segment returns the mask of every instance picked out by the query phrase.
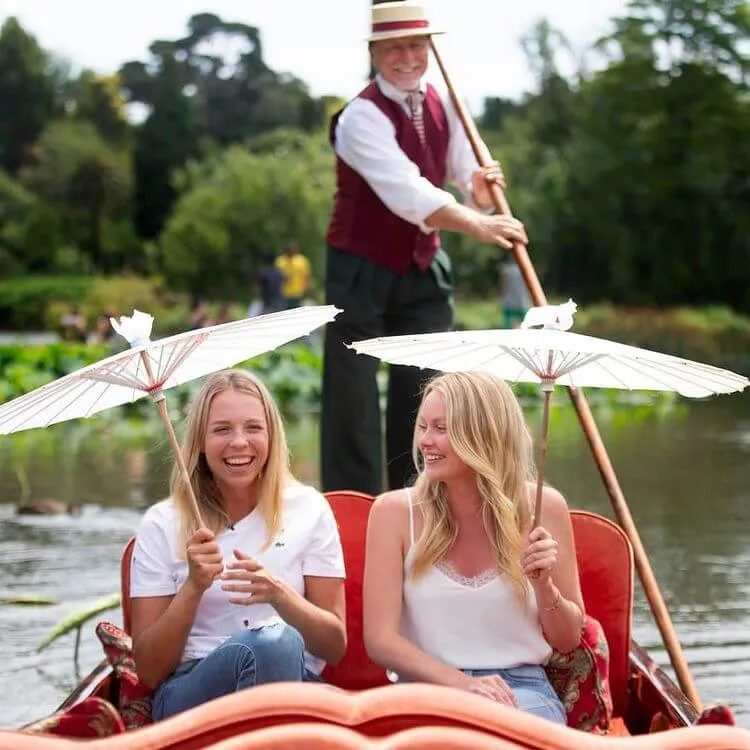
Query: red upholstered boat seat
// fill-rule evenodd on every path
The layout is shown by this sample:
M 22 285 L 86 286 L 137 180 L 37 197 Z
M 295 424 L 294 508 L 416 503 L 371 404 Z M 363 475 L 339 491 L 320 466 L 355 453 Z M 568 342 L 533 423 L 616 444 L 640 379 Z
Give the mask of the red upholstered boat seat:
M 633 600 L 634 565 L 632 547 L 624 531 L 615 523 L 599 515 L 585 511 L 573 510 L 571 514 L 582 592 L 587 613 L 598 620 L 602 626 L 608 642 L 610 654 L 610 684 L 615 716 L 622 716 L 626 713 L 628 702 L 629 657 Z
M 337 521 L 341 538 L 347 575 L 346 584 L 347 648 L 345 656 L 336 666 L 326 666 L 322 676 L 326 682 L 348 690 L 359 690 L 388 684 L 385 670 L 374 663 L 366 653 L 363 637 L 363 612 L 362 595 L 367 524 L 374 497 L 355 491 L 333 491 L 326 494 Z
M 610 681 L 615 717 L 626 713 L 634 577 L 632 548 L 624 532 L 614 522 L 590 512 L 574 510 L 571 514 L 582 590 L 587 612 L 601 623 L 608 641 L 610 652 Z M 339 664 L 325 667 L 323 678 L 329 683 L 348 690 L 358 690 L 389 684 L 385 672 L 367 656 L 363 641 L 362 592 L 367 522 L 373 499 L 370 495 L 352 491 L 335 491 L 326 494 L 339 526 L 347 572 L 346 595 L 348 646 L 346 654 Z M 131 633 L 130 568 L 134 542 L 132 538 L 125 547 L 121 562 L 121 583 L 123 622 L 125 631 Z

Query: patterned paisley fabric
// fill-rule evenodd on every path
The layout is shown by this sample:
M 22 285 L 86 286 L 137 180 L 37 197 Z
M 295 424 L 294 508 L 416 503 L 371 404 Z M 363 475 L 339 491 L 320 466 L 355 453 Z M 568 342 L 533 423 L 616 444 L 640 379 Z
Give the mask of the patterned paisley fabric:
M 136 729 L 151 723 L 152 691 L 140 682 L 137 676 L 132 651 L 132 638 L 117 626 L 105 621 L 97 624 L 96 631 L 115 676 L 119 690 L 117 704 L 126 730 Z
M 102 738 L 125 732 L 125 726 L 115 707 L 103 699 L 96 697 L 90 697 L 77 704 L 65 710 L 57 712 L 45 718 L 34 722 L 23 727 L 21 732 L 48 734 L 72 738 Z
M 566 711 L 568 726 L 597 734 L 607 734 L 613 714 L 613 705 L 609 682 L 609 649 L 604 632 L 598 621 L 586 614 L 581 639 L 578 647 L 568 654 L 564 654 L 554 651 L 546 667 L 546 671 L 551 683 L 564 705 Z

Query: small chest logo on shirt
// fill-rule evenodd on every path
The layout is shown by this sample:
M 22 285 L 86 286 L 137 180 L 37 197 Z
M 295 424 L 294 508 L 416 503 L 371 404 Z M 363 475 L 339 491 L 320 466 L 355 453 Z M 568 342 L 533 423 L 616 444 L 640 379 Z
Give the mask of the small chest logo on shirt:
M 281 538 L 279 538 L 276 541 L 273 546 L 276 548 L 282 548 L 286 546 L 286 541 Z M 279 537 L 280 537 L 284 534 L 285 530 L 286 529 L 282 528 L 279 534 Z

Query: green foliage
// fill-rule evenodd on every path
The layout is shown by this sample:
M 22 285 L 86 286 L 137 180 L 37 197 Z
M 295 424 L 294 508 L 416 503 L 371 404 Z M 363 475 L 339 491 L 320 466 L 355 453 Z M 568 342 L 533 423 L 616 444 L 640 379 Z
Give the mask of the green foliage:
M 29 261 L 24 252 L 24 237 L 28 213 L 35 204 L 35 198 L 17 181 L 0 168 L 0 278 L 11 276 L 21 272 Z
M 76 118 L 92 123 L 101 137 L 108 143 L 114 146 L 122 146 L 128 136 L 129 132 L 124 100 L 121 93 L 121 81 L 118 75 L 101 76 L 89 71 L 83 71 L 73 87 L 73 104 L 71 108 Z
M 299 344 L 291 344 L 250 361 L 244 364 L 260 376 L 271 392 L 285 415 L 299 415 L 305 411 L 316 410 L 319 405 L 322 391 L 322 356 L 318 350 Z
M 107 345 L 97 345 L 62 342 L 48 345 L 0 345 L 0 403 L 24 394 L 46 383 L 100 360 L 111 353 Z M 274 395 L 285 414 L 289 415 L 317 409 L 321 392 L 322 356 L 318 348 L 299 343 L 290 343 L 272 352 L 255 357 L 236 366 L 251 369 L 261 377 Z M 122 413 L 113 408 L 96 419 L 118 425 L 122 421 L 123 413 L 129 416 L 159 420 L 155 408 L 145 399 L 132 405 L 125 406 Z M 194 381 L 170 390 L 169 395 L 170 408 L 178 415 L 183 412 L 200 385 L 200 381 Z M 126 425 L 121 428 L 126 432 L 131 428 Z
M 35 38 L 23 30 L 15 17 L 8 17 L 0 30 L 0 166 L 14 175 L 26 159 L 28 150 L 54 113 L 55 107 L 54 81 L 49 72 L 49 57 L 39 46 Z
M 89 320 L 93 320 L 96 316 L 108 311 L 114 315 L 131 315 L 135 308 L 154 316 L 155 333 L 159 331 L 160 320 L 164 317 L 169 306 L 165 298 L 162 280 L 158 278 L 146 278 L 134 276 L 117 276 L 119 277 L 96 278 L 87 291 L 83 304 L 83 309 Z
M 176 60 L 169 55 L 162 59 L 157 73 L 147 78 L 149 94 L 147 98 L 151 108 L 149 116 L 137 132 L 134 159 L 136 179 L 136 197 L 135 216 L 136 226 L 143 237 L 155 238 L 161 231 L 177 196 L 173 184 L 173 173 L 198 153 L 200 136 L 195 99 L 187 96 L 184 91 L 187 81 Z M 139 90 L 132 78 L 135 74 L 131 70 L 131 96 L 137 99 Z M 147 76 L 145 69 L 139 70 L 139 76 Z
M 239 147 L 233 147 L 212 160 L 199 180 L 184 178 L 189 186 L 181 196 L 160 240 L 161 263 L 166 281 L 170 286 L 215 299 L 247 299 L 263 253 L 276 252 L 290 239 L 296 239 L 304 253 L 310 258 L 314 276 L 320 277 L 323 261 L 324 238 L 333 189 L 330 152 L 321 136 L 305 139 L 295 146 L 288 138 L 277 148 L 264 147 L 264 153 L 256 154 Z
M 111 277 L 74 276 L 64 277 L 42 276 L 27 276 L 0 281 L 0 330 L 58 330 L 60 316 L 68 312 L 73 305 L 79 306 L 90 328 L 97 317 L 106 311 L 112 314 L 131 314 L 135 307 L 155 316 L 155 330 L 169 330 L 169 326 L 161 327 L 165 320 L 170 320 L 172 309 L 181 303 L 184 309 L 185 304 L 179 296 L 165 291 L 162 280 L 157 277 L 142 277 L 130 275 Z
M 24 168 L 21 173 L 21 179 L 27 187 L 49 203 L 61 209 L 68 209 L 72 216 L 82 216 L 77 237 L 86 248 L 92 267 L 101 272 L 109 269 L 104 244 L 104 221 L 115 215 L 127 205 L 131 179 L 129 157 L 112 149 L 99 134 L 92 123 L 73 119 L 53 122 L 42 134 L 38 143 L 35 163 Z
M 580 333 L 612 339 L 620 342 L 721 366 L 726 366 L 746 372 L 750 371 L 750 319 L 737 315 L 727 308 L 718 307 L 701 309 L 676 308 L 665 310 L 646 308 L 624 310 L 608 305 L 583 308 L 576 315 L 575 330 Z
M 121 596 L 118 592 L 103 597 L 84 607 L 75 611 L 59 622 L 37 647 L 37 652 L 41 652 L 59 638 L 73 631 L 79 631 L 85 623 L 106 611 L 120 607 Z
M 94 279 L 90 277 L 73 277 L 30 276 L 0 280 L 0 329 L 11 330 L 38 330 L 45 319 L 47 306 L 54 302 L 60 302 L 69 306 L 81 302 Z
M 166 286 L 197 296 L 246 303 L 261 253 L 276 252 L 288 239 L 297 239 L 311 260 L 319 294 L 323 272 L 324 235 L 333 191 L 333 157 L 321 125 L 341 101 L 312 98 L 303 82 L 273 70 L 264 62 L 260 30 L 204 12 L 191 17 L 184 38 L 153 42 L 148 61 L 127 62 L 117 75 L 76 77 L 52 60 L 12 18 L 0 33 L 0 103 L 15 102 L 0 111 L 0 166 L 5 161 L 10 177 L 0 172 L 0 271 L 1 275 L 117 273 L 163 276 Z M 750 11 L 743 0 L 631 0 L 612 24 L 612 33 L 591 48 L 597 56 L 594 70 L 546 20 L 536 23 L 521 41 L 536 79 L 536 90 L 513 102 L 489 95 L 480 125 L 491 153 L 504 164 L 513 212 L 525 222 L 531 239 L 530 254 L 549 296 L 643 308 L 691 304 L 723 306 L 750 313 L 750 100 L 747 96 Z M 452 256 L 459 295 L 495 297 L 500 250 L 445 231 L 442 242 Z M 144 105 L 145 122 L 132 128 L 123 119 L 123 101 Z M 165 311 L 168 330 L 180 329 L 181 304 Z M 21 184 L 12 179 L 24 159 Z M 6 309 L 0 299 L 0 325 Z
M 13 345 L 0 346 L 0 403 L 10 400 L 87 365 L 97 361 L 109 354 L 107 346 L 70 343 L 60 343 L 41 346 Z
M 53 606 L 60 603 L 58 599 L 48 597 L 33 595 L 17 595 L 15 596 L 0 596 L 0 604 L 18 606 Z
M 159 78 L 166 64 L 174 65 L 176 76 L 194 92 L 193 97 L 203 129 L 203 135 L 224 145 L 235 143 L 276 127 L 285 126 L 313 129 L 323 125 L 324 100 L 316 101 L 309 94 L 305 83 L 289 74 L 275 72 L 264 61 L 259 28 L 237 22 L 226 22 L 213 13 L 199 13 L 188 19 L 188 34 L 179 40 L 155 42 L 150 49 L 152 60 L 148 64 L 138 61 L 126 63 L 120 72 L 131 100 L 155 107 Z

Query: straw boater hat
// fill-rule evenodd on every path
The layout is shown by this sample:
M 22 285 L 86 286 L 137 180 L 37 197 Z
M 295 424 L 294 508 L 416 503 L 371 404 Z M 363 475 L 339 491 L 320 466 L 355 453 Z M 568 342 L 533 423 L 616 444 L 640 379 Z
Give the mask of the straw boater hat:
M 427 17 L 423 3 L 408 0 L 400 0 L 392 2 L 383 2 L 372 5 L 372 32 L 367 41 L 372 42 L 387 39 L 403 37 L 428 35 L 444 33 L 432 27 Z

